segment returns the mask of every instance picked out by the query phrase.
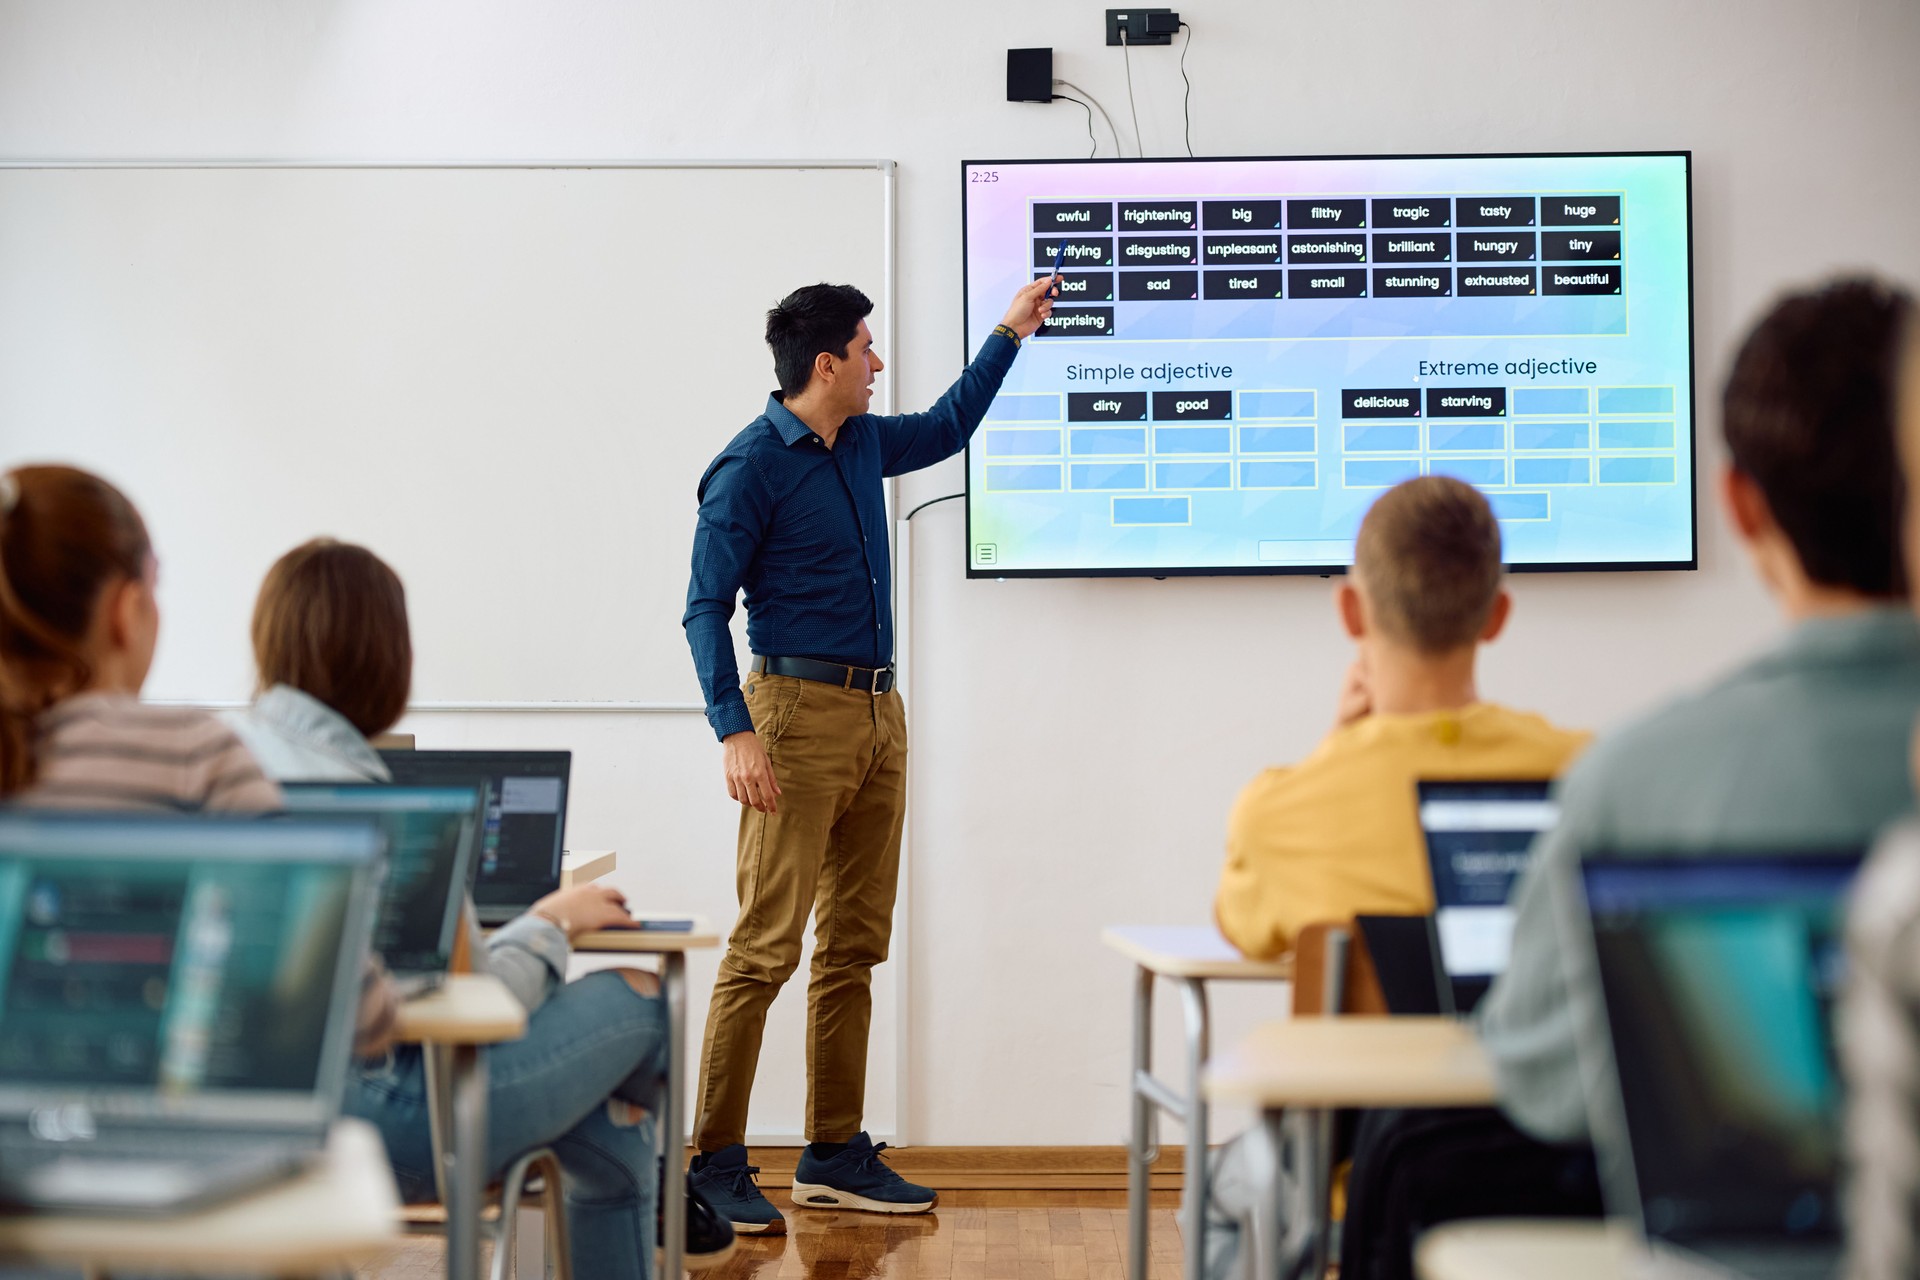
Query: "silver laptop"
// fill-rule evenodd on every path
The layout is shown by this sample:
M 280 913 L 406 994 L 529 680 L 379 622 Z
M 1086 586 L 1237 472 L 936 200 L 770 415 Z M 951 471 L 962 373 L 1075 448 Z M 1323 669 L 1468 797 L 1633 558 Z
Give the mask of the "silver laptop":
M 1840 1087 L 1830 1017 L 1844 974 L 1843 921 L 1846 895 L 1861 862 L 1861 850 L 1829 853 L 1647 859 L 1589 858 L 1581 872 L 1586 917 L 1605 1006 L 1605 1044 L 1582 1044 L 1608 1211 L 1637 1223 L 1649 1246 L 1649 1273 L 1661 1277 L 1743 1277 L 1749 1280 L 1811 1280 L 1832 1275 L 1839 1261 Z
M 1510 901 L 1514 886 L 1531 860 L 1534 842 L 1558 820 L 1558 806 L 1551 796 L 1551 781 L 1536 780 L 1419 781 L 1418 813 L 1428 853 L 1435 908 L 1430 925 L 1430 961 L 1442 1013 L 1471 1013 L 1509 963 L 1515 913 Z
M 444 981 L 458 934 L 483 817 L 484 790 L 478 786 L 406 786 L 377 783 L 283 783 L 287 811 L 312 817 L 329 816 L 376 823 L 387 837 L 387 869 L 373 942 L 403 999 L 434 989 Z
M 160 1212 L 189 1207 L 296 1172 L 320 1153 L 343 1097 L 385 842 L 371 824 L 210 817 L 74 816 L 0 812 L 0 1202 L 16 1208 L 50 1211 Z

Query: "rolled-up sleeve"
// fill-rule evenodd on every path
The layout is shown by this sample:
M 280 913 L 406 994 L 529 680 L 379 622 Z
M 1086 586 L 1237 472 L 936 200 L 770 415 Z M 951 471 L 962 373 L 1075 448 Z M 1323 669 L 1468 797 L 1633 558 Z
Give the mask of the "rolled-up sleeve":
M 537 1010 L 566 978 L 571 949 L 567 936 L 552 922 L 530 913 L 515 918 L 482 943 L 468 916 L 470 946 L 476 971 L 488 973 L 500 980 L 529 1014 Z

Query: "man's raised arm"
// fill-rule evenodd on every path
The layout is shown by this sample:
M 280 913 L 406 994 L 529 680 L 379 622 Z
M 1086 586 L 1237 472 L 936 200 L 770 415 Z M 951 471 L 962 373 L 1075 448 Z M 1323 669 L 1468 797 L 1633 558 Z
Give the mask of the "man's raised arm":
M 1013 362 L 1020 341 L 1034 333 L 1052 312 L 1053 300 L 1048 294 L 1058 277 L 1048 276 L 1018 290 L 1003 320 L 949 390 L 926 412 L 879 418 L 883 455 L 883 475 L 894 476 L 924 468 L 959 453 L 980 423 Z

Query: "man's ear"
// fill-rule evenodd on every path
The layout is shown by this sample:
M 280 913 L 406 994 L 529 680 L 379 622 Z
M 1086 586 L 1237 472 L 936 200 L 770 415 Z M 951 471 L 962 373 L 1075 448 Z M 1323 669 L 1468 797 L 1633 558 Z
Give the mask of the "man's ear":
M 1729 465 L 1721 476 L 1721 499 L 1736 533 L 1746 542 L 1754 542 L 1777 526 L 1766 498 L 1755 479 Z
M 1336 589 L 1336 607 L 1343 629 L 1352 640 L 1361 640 L 1368 632 L 1364 603 L 1360 591 L 1350 574 Z
M 834 358 L 830 352 L 823 351 L 816 354 L 813 365 L 813 375 L 824 383 L 830 383 L 835 375 Z
M 1479 637 L 1481 643 L 1493 642 L 1500 635 L 1510 618 L 1512 607 L 1512 596 L 1503 587 L 1496 595 L 1489 612 L 1487 621 Z

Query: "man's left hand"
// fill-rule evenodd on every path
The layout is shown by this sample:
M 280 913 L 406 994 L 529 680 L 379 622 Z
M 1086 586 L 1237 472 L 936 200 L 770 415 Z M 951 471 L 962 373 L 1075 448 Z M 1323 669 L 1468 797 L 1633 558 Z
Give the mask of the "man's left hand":
M 1014 331 L 1023 339 L 1032 335 L 1050 316 L 1054 303 L 1050 291 L 1059 281 L 1059 276 L 1049 275 L 1024 287 L 1017 292 L 1002 322 Z

